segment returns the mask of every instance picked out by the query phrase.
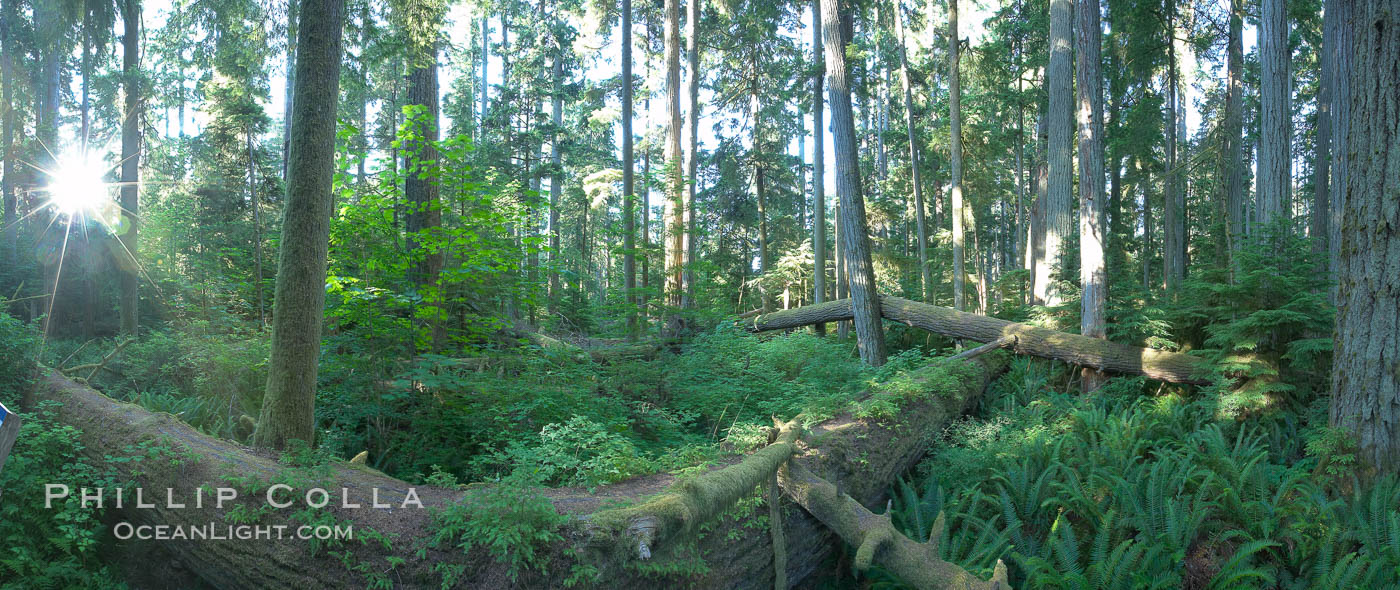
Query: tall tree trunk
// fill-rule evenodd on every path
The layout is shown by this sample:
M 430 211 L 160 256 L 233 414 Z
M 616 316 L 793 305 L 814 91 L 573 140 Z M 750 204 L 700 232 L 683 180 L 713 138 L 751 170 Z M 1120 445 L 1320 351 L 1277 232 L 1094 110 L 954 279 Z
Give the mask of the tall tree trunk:
M 666 86 L 668 123 L 666 152 L 667 200 L 666 214 L 667 264 L 666 292 L 668 296 L 668 304 L 674 309 L 682 306 L 684 289 L 685 247 L 686 235 L 684 182 L 681 143 L 682 127 L 680 91 L 680 11 L 679 0 L 664 0 L 665 26 L 664 38 L 666 66 Z M 666 324 L 669 334 L 679 334 L 683 328 L 681 316 L 672 311 Z
M 1167 167 L 1165 180 L 1164 235 L 1164 285 L 1167 293 L 1175 295 L 1184 276 L 1185 266 L 1184 262 L 1185 244 L 1184 192 L 1181 187 L 1182 175 L 1179 155 L 1178 118 L 1179 101 L 1178 66 L 1176 35 L 1178 29 L 1176 9 L 1174 5 L 1169 10 L 1167 29 L 1170 39 L 1168 46 L 1167 101 L 1167 114 L 1165 127 Z
M 826 262 L 826 219 L 824 147 L 825 135 L 823 87 L 825 71 L 820 0 L 811 0 L 811 10 L 813 35 L 812 40 L 814 71 L 812 79 L 813 170 L 812 179 L 813 209 L 813 250 L 814 260 L 813 303 L 821 303 L 827 299 Z M 818 335 L 825 335 L 825 324 L 817 324 L 814 329 Z
M 688 98 L 690 106 L 687 110 L 688 146 L 688 154 L 686 178 L 686 224 L 684 273 L 685 293 L 683 307 L 688 309 L 694 307 L 696 303 L 694 265 L 696 261 L 696 244 L 698 237 L 696 230 L 696 202 L 698 159 L 698 130 L 700 102 L 698 97 L 701 75 L 699 68 L 699 24 L 702 2 L 694 0 L 687 5 L 688 12 L 686 33 L 687 41 Z
M 0 153 L 3 163 L 0 170 L 0 195 L 3 199 L 3 214 L 0 218 L 4 243 L 0 247 L 5 249 L 5 262 L 12 265 L 17 254 L 17 234 L 15 226 L 17 218 L 17 200 L 14 184 L 14 156 L 13 152 L 15 113 L 12 72 L 14 47 L 12 25 L 18 19 L 15 8 L 16 0 L 0 0 L 0 110 Z
M 246 150 L 247 154 L 248 188 L 254 226 L 254 248 L 255 292 L 257 301 L 259 324 L 263 329 L 267 327 L 266 319 L 265 301 L 263 289 L 264 278 L 263 273 L 262 229 L 259 200 L 256 188 L 256 165 L 253 135 L 252 129 L 248 127 L 245 131 Z
M 1102 35 L 1099 0 L 1078 0 L 1077 11 L 1076 82 L 1078 101 L 1079 180 L 1080 196 L 1079 219 L 1080 253 L 1080 279 L 1082 291 L 1082 302 L 1080 334 L 1095 338 L 1106 338 L 1105 304 L 1107 284 L 1104 248 L 1104 137 L 1102 83 L 1100 72 Z M 1086 392 L 1096 390 L 1105 379 L 1104 374 L 1089 366 L 1082 370 L 1083 388 Z
M 284 448 L 291 439 L 313 442 L 317 366 L 323 314 L 336 130 L 336 109 L 339 87 L 344 0 L 301 0 L 302 26 L 298 32 L 299 55 L 297 60 L 286 205 L 284 210 L 273 316 L 273 330 L 267 387 L 253 443 L 261 447 Z
M 1350 145 L 1349 134 L 1351 126 L 1352 101 L 1353 95 L 1350 76 L 1352 70 L 1354 47 L 1353 2 L 1345 0 L 1334 0 L 1326 3 L 1326 11 L 1335 15 L 1332 25 L 1332 66 L 1330 70 L 1332 97 L 1333 142 L 1332 151 L 1329 207 L 1331 222 L 1328 229 L 1328 267 L 1334 276 L 1339 275 L 1342 237 L 1341 232 L 1343 209 L 1349 179 Z M 1328 297 L 1335 303 L 1337 294 L 1335 286 Z
M 367 171 L 366 166 L 369 152 L 368 107 L 371 97 L 369 69 L 366 59 L 367 50 L 371 43 L 370 34 L 371 21 L 369 3 L 361 3 L 360 18 L 361 27 L 360 46 L 360 92 L 358 97 L 359 105 L 359 132 L 357 140 L 362 154 L 357 160 L 357 186 L 363 187 L 367 181 Z
M 551 118 L 552 124 L 550 141 L 551 149 L 549 232 L 549 280 L 548 311 L 552 316 L 557 310 L 557 305 L 561 295 L 561 282 L 559 272 L 559 260 L 561 244 L 560 210 L 564 177 L 561 151 L 562 103 L 563 59 L 564 51 L 561 39 L 556 36 L 552 66 Z
M 441 224 L 437 164 L 438 119 L 439 115 L 437 53 L 436 47 L 430 44 L 410 62 L 407 104 L 423 107 L 423 119 L 413 122 L 417 136 L 422 139 L 406 144 L 404 152 L 404 195 L 409 211 L 405 221 L 406 246 L 410 256 L 409 275 L 410 281 L 423 297 L 425 303 L 436 308 L 429 325 L 432 336 L 432 350 L 443 350 L 447 343 L 442 312 L 444 308 L 439 276 L 443 265 L 443 254 L 432 247 L 424 247 L 421 239 L 441 230 Z
M 489 16 L 482 15 L 481 24 L 481 72 L 479 85 L 480 99 L 480 111 L 478 121 L 477 140 L 479 144 L 485 144 L 487 137 L 485 130 L 488 113 L 488 95 L 489 85 L 488 70 L 490 51 L 490 31 Z
M 35 135 L 42 146 L 39 153 L 41 167 L 48 168 L 52 161 L 52 154 L 58 152 L 57 137 L 58 111 L 60 107 L 60 81 L 62 66 L 62 49 L 65 30 L 58 3 L 41 1 L 33 3 L 33 21 L 39 60 L 39 77 L 36 98 L 36 126 Z
M 1309 235 L 1315 253 L 1324 254 L 1329 252 L 1331 216 L 1329 201 L 1332 120 L 1333 57 L 1336 39 L 1335 33 L 1337 16 L 1333 1 L 1324 7 L 1322 44 L 1318 56 L 1319 72 L 1316 99 L 1315 124 L 1316 141 L 1314 151 L 1313 170 L 1314 196 L 1310 218 Z
M 963 200 L 961 183 L 963 168 L 960 99 L 961 95 L 959 65 L 958 0 L 948 0 L 948 58 L 950 133 L 950 153 L 951 173 L 949 190 L 952 216 L 953 290 L 954 308 L 959 311 L 966 311 L 965 293 L 966 285 L 964 220 L 967 216 Z
M 1050 275 L 1052 265 L 1066 265 L 1065 252 L 1073 225 L 1071 220 L 1072 196 L 1072 183 L 1071 152 L 1073 121 L 1073 98 L 1071 87 L 1073 79 L 1072 38 L 1074 7 L 1074 0 L 1050 0 L 1049 62 L 1046 75 L 1049 97 L 1048 120 L 1048 189 L 1046 207 L 1045 260 L 1037 269 L 1036 283 L 1039 290 L 1043 284 L 1045 305 L 1055 306 L 1063 302 L 1063 294 L 1055 287 Z
M 1400 136 L 1400 0 L 1358 0 L 1352 4 L 1355 20 L 1348 23 L 1354 41 L 1349 61 L 1351 104 L 1348 144 L 1352 155 L 1340 220 L 1342 226 L 1340 250 L 1330 423 L 1355 433 L 1361 461 L 1385 474 L 1400 471 L 1400 375 L 1396 362 L 1400 357 L 1400 291 L 1396 282 L 1400 259 Z
M 1034 173 L 1035 195 L 1028 214 L 1027 243 L 1025 254 L 1025 266 L 1030 276 L 1027 304 L 1044 306 L 1048 295 L 1048 283 L 1050 272 L 1050 262 L 1046 257 L 1045 243 L 1046 223 L 1046 202 L 1048 198 L 1048 117 L 1042 114 L 1037 121 L 1036 161 Z
M 860 191 L 860 176 L 845 49 L 851 22 L 849 14 L 843 15 L 838 7 L 839 0 L 821 0 L 826 70 L 830 83 L 829 88 L 836 159 L 836 186 L 841 206 L 839 218 L 843 258 L 847 266 L 858 348 L 863 361 L 870 366 L 882 366 L 887 358 L 881 323 L 880 302 L 877 294 L 866 221 L 864 201 Z
M 298 5 L 301 0 L 288 0 L 287 7 L 288 16 L 286 33 L 287 37 L 287 53 L 286 74 L 284 99 L 283 136 L 282 164 L 283 163 L 282 177 L 285 183 L 287 178 L 289 149 L 290 142 L 289 135 L 293 109 L 293 88 L 295 84 L 295 71 L 294 67 L 297 45 Z
M 1225 166 L 1224 199 L 1227 211 L 1227 236 L 1232 279 L 1238 269 L 1237 256 L 1245 230 L 1245 221 L 1243 139 L 1243 68 L 1242 25 L 1244 10 L 1243 0 L 1230 0 L 1230 12 L 1227 41 L 1227 91 L 1222 149 Z
M 82 75 L 80 109 L 81 124 L 79 137 L 81 153 L 86 157 L 90 133 L 90 87 L 92 52 L 92 36 L 90 20 L 91 10 L 84 5 L 81 25 L 82 35 Z
M 1258 218 L 1264 225 L 1281 219 L 1286 222 L 1291 216 L 1290 190 L 1291 185 L 1291 110 L 1289 106 L 1290 92 L 1290 51 L 1288 45 L 1288 25 L 1286 0 L 1261 0 L 1261 17 L 1258 31 L 1261 68 L 1259 154 L 1257 183 L 1259 210 Z
M 137 336 L 139 327 L 139 194 L 139 161 L 142 144 L 140 123 L 141 115 L 140 52 L 141 8 L 140 0 L 123 0 L 123 72 L 125 95 L 122 131 L 122 155 L 120 201 L 123 219 L 128 223 L 118 238 L 126 253 L 134 259 L 131 269 L 123 272 L 120 281 L 120 321 L 122 334 Z
M 632 39 L 632 0 L 621 0 L 622 105 L 623 223 L 623 271 L 625 299 L 628 305 L 627 320 L 627 340 L 636 340 L 639 335 L 639 323 L 636 292 L 637 284 L 635 252 L 635 226 L 634 165 L 632 122 L 633 114 Z
M 905 106 L 905 121 L 909 147 L 909 156 L 914 196 L 914 203 L 917 234 L 916 248 L 920 266 L 921 288 L 921 300 L 932 302 L 933 284 L 931 267 L 928 258 L 928 234 L 918 147 L 914 122 L 914 105 L 912 96 L 903 11 L 901 6 L 896 5 L 894 10 L 899 41 L 899 48 L 901 64 L 901 82 Z M 961 172 L 961 142 L 959 138 L 955 140 L 958 147 L 959 175 Z M 950 0 L 954 6 L 958 0 Z
M 758 212 L 759 268 L 760 274 L 766 273 L 770 268 L 769 253 L 766 194 L 764 185 L 763 152 L 763 138 L 761 124 L 761 101 L 757 84 L 759 72 L 756 53 L 751 63 L 752 70 L 749 84 L 750 94 L 751 142 L 750 162 L 753 167 L 752 181 Z M 765 292 L 762 296 L 765 307 L 768 303 L 768 297 Z

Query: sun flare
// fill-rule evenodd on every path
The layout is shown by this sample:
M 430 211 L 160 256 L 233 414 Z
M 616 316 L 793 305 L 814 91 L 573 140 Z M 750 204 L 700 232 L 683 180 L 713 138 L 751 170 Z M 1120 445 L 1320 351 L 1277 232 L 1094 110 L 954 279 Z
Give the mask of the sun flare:
M 112 203 L 111 194 L 112 184 L 105 182 L 103 178 L 109 167 L 99 159 L 89 156 L 66 154 L 59 158 L 53 171 L 48 173 L 50 179 L 46 190 L 49 195 L 49 203 L 58 211 L 71 217 L 88 216 L 95 216 Z

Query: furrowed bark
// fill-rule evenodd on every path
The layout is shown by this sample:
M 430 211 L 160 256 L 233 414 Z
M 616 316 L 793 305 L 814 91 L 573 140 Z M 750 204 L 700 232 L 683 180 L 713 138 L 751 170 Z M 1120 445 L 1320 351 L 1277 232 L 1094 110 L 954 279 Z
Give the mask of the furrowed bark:
M 881 295 L 882 318 L 953 338 L 984 342 L 994 342 L 1006 337 L 1014 337 L 1016 341 L 1012 348 L 1016 353 L 1059 360 L 1108 372 L 1142 375 L 1166 382 L 1200 384 L 1208 383 L 1206 360 L 1182 353 L 1142 348 L 954 310 L 887 295 Z M 849 299 L 835 301 L 762 315 L 744 323 L 746 329 L 752 332 L 794 328 L 817 323 L 850 320 L 852 315 Z
M 712 515 L 727 511 L 734 498 L 757 494 L 797 446 L 802 467 L 837 485 L 852 498 L 871 506 L 884 502 L 890 483 L 913 466 L 949 422 L 970 408 L 990 380 L 1006 366 L 1006 355 L 990 354 L 970 362 L 944 360 L 914 376 L 928 384 L 920 395 L 901 399 L 899 415 L 884 423 L 845 414 L 813 426 L 799 443 L 792 427 L 773 446 L 678 484 L 673 476 L 662 474 L 595 489 L 543 489 L 558 511 L 578 515 L 580 525 L 564 528 L 565 541 L 546 548 L 544 571 L 523 568 L 514 579 L 485 549 L 427 548 L 434 531 L 430 511 L 461 501 L 470 491 L 409 484 L 369 469 L 337 461 L 317 473 L 315 484 L 331 493 L 330 516 L 354 527 L 358 537 L 367 529 L 396 534 L 390 544 L 349 542 L 350 563 L 368 563 L 382 571 L 389 556 L 405 560 L 387 573 L 398 588 L 437 588 L 443 583 L 437 565 L 465 567 L 457 587 L 561 587 L 575 562 L 598 567 L 597 584 L 607 587 L 771 588 L 774 580 L 772 540 L 755 522 L 768 514 L 767 506 L 730 510 L 719 519 L 698 519 L 708 506 Z M 58 402 L 58 420 L 81 431 L 82 453 L 117 470 L 117 479 L 144 488 L 157 507 L 137 510 L 131 499 L 111 516 L 136 525 L 224 526 L 237 506 L 245 516 L 265 505 L 263 492 L 240 492 L 238 500 L 217 507 L 207 491 L 201 508 L 191 500 L 197 488 L 241 486 L 250 481 L 262 486 L 286 476 L 288 467 L 241 445 L 203 435 L 174 417 L 113 400 L 54 373 L 39 383 L 37 397 Z M 309 543 L 297 540 L 133 541 L 136 553 L 165 551 L 203 581 L 218 589 L 357 587 L 367 583 L 362 574 L 350 571 L 340 557 L 323 550 L 313 555 Z M 785 504 L 781 518 L 786 540 L 786 579 L 795 587 L 828 566 L 840 542 L 818 521 L 793 504 Z M 655 573 L 667 553 L 688 538 L 705 561 L 704 573 Z M 255 525 L 301 526 L 291 515 L 304 506 L 299 502 L 286 510 L 273 510 L 256 518 Z M 649 526 L 651 561 L 639 561 L 639 541 Z M 187 508 L 167 508 L 163 488 L 171 488 Z M 425 508 L 400 507 L 412 487 Z M 371 509 L 373 489 L 390 509 Z M 130 454 L 148 455 L 143 461 L 109 461 Z M 362 509 L 340 508 L 340 493 Z M 612 508 L 613 503 L 643 500 L 627 508 Z M 296 489 L 281 498 L 301 497 L 305 490 Z

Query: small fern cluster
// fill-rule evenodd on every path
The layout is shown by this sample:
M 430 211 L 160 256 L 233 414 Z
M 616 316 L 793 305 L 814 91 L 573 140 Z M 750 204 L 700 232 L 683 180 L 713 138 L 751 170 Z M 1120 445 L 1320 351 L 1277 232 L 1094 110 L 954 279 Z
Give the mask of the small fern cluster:
M 1008 559 L 1016 587 L 1108 590 L 1118 588 L 1265 588 L 1318 589 L 1398 587 L 1400 578 L 1400 481 L 1392 477 L 1350 493 L 1332 492 L 1312 476 L 1319 462 L 1300 441 L 1318 438 L 1317 430 L 1290 414 L 1284 418 L 1220 421 L 1215 401 L 1189 401 L 1176 396 L 1142 397 L 1142 379 L 1116 379 L 1093 397 L 1024 391 L 1025 384 L 1044 384 L 1042 363 L 1022 359 L 998 385 L 989 407 L 1016 407 L 985 422 L 952 428 L 947 446 L 921 465 L 921 480 L 901 482 L 893 491 L 895 524 L 913 538 L 925 538 L 940 512 L 947 521 L 942 546 L 944 557 L 985 576 L 998 558 Z M 1027 405 L 1010 402 L 1017 397 L 1035 397 Z

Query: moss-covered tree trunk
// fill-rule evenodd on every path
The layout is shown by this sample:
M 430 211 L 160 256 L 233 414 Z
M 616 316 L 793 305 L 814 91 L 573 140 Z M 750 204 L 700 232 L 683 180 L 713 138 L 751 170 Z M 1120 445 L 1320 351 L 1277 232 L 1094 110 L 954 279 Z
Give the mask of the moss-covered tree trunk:
M 345 0 L 303 0 L 299 34 L 287 185 L 287 201 L 283 219 L 273 317 L 274 324 L 267 386 L 255 436 L 256 445 L 281 449 L 291 440 L 313 441 L 314 406 L 323 314 L 336 133 L 336 120 Z

